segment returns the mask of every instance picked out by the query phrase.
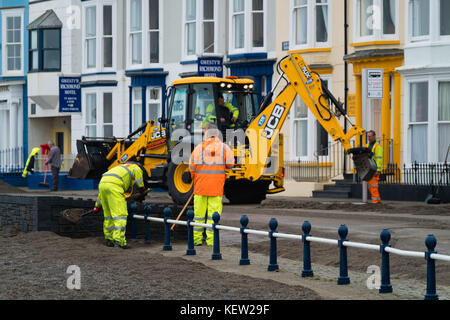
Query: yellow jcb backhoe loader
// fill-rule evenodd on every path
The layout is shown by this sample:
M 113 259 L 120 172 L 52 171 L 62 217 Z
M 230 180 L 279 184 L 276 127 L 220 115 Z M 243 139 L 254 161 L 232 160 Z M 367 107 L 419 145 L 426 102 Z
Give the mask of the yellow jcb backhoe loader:
M 78 155 L 70 173 L 71 177 L 82 179 L 98 178 L 110 168 L 131 161 L 141 162 L 148 174 L 147 184 L 167 189 L 174 202 L 181 204 L 186 203 L 193 191 L 193 185 L 190 177 L 188 163 L 190 154 L 194 147 L 202 141 L 204 128 L 207 123 L 215 123 L 223 133 L 225 141 L 235 150 L 236 166 L 226 172 L 225 196 L 233 203 L 260 203 L 267 195 L 284 191 L 283 136 L 280 132 L 297 95 L 301 98 L 323 127 L 335 141 L 340 141 L 347 153 L 352 153 L 355 167 L 361 179 L 368 181 L 377 170 L 368 148 L 351 148 L 350 140 L 354 137 L 361 139 L 366 132 L 353 124 L 340 105 L 324 85 L 318 74 L 312 73 L 300 54 L 291 53 L 278 63 L 277 67 L 280 75 L 273 89 L 266 97 L 260 107 L 257 94 L 253 92 L 254 82 L 250 79 L 199 77 L 186 78 L 173 82 L 166 95 L 169 106 L 168 118 L 149 122 L 137 129 L 126 138 L 92 138 L 84 137 L 77 142 Z M 351 125 L 351 129 L 345 133 L 328 101 L 330 100 Z M 274 92 L 284 78 L 287 84 L 272 102 Z M 226 122 L 227 113 L 219 103 L 220 99 L 226 100 L 226 105 L 233 109 Z M 237 121 L 232 122 L 228 119 L 237 115 Z

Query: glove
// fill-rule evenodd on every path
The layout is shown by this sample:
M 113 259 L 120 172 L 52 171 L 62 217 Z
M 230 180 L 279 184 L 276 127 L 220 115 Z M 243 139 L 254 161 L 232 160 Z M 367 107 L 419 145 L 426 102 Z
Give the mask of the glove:
M 93 209 L 93 213 L 97 214 L 99 212 L 100 208 L 96 207 Z

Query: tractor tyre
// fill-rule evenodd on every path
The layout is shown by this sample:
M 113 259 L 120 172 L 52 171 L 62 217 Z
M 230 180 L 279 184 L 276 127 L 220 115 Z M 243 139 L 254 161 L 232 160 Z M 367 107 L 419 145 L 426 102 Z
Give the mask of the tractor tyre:
M 167 180 L 168 192 L 171 197 L 175 203 L 181 205 L 185 205 L 188 200 L 193 192 L 193 182 L 189 181 L 190 177 L 189 170 L 189 165 L 184 163 L 177 165 L 172 162 L 168 164 L 167 176 Z

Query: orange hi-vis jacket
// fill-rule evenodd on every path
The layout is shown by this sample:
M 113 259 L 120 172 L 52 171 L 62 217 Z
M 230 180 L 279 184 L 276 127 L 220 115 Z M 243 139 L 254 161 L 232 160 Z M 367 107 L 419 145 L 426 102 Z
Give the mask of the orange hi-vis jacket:
M 225 170 L 233 167 L 235 162 L 234 159 L 234 153 L 229 146 L 223 143 L 217 137 L 212 137 L 198 145 L 191 154 L 189 165 L 191 176 L 194 182 L 194 194 L 204 196 L 223 196 L 225 180 Z

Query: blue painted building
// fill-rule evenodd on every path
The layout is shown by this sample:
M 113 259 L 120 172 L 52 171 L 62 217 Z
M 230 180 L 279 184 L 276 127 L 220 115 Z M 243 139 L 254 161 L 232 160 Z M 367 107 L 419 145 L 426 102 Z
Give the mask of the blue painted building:
M 3 154 L 0 158 L 0 164 L 5 170 L 5 165 L 18 167 L 22 166 L 23 160 L 28 152 L 28 113 L 27 102 L 28 98 L 27 91 L 28 51 L 28 34 L 27 30 L 29 10 L 28 5 L 28 0 L 0 0 L 0 117 L 0 150 Z

